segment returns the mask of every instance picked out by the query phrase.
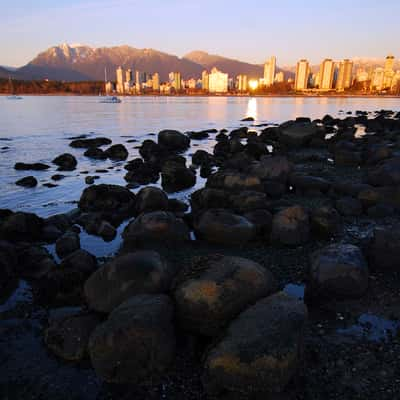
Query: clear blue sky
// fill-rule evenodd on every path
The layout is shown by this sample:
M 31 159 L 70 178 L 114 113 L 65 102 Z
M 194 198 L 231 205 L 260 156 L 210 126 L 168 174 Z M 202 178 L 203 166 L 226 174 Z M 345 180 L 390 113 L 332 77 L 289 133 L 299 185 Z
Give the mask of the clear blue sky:
M 140 48 L 149 47 L 181 56 L 192 50 L 202 50 L 259 64 L 272 54 L 277 56 L 279 65 L 295 63 L 297 59 L 305 57 L 314 63 L 325 57 L 337 59 L 350 57 L 385 57 L 389 52 L 400 58 L 400 0 L 301 0 L 230 0 L 149 0 L 4 0 L 0 14 L 0 65 L 22 66 L 40 52 L 51 46 L 62 43 L 82 43 L 97 47 L 125 44 Z

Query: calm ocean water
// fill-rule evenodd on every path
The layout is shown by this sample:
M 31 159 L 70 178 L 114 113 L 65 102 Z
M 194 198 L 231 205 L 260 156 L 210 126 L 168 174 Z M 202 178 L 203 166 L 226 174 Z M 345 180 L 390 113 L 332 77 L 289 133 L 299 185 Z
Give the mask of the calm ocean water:
M 341 115 L 340 110 L 349 111 L 361 110 L 372 111 L 382 109 L 400 110 L 400 100 L 395 98 L 284 98 L 170 97 L 156 97 L 124 98 L 122 104 L 108 104 L 100 103 L 97 97 L 66 97 L 26 96 L 20 101 L 12 101 L 0 96 L 0 208 L 7 208 L 32 212 L 45 216 L 67 211 L 75 207 L 74 201 L 78 200 L 81 192 L 86 186 L 81 171 L 89 171 L 89 175 L 100 175 L 99 183 L 125 184 L 123 162 L 95 161 L 83 157 L 83 149 L 73 149 L 68 146 L 70 137 L 85 134 L 92 136 L 106 136 L 112 139 L 114 144 L 123 142 L 129 151 L 131 160 L 139 153 L 134 147 L 144 140 L 154 138 L 153 134 L 167 128 L 183 131 L 213 128 L 234 128 L 240 126 L 240 119 L 247 116 L 252 116 L 256 119 L 255 123 L 278 123 L 300 116 L 319 118 L 326 114 Z M 42 183 L 52 182 L 50 177 L 57 172 L 55 166 L 44 172 L 28 171 L 16 171 L 12 168 L 16 162 L 40 162 L 50 163 L 53 158 L 64 152 L 70 152 L 78 158 L 78 168 L 71 172 L 61 172 L 68 177 L 58 182 L 56 188 L 45 188 Z M 40 183 L 33 189 L 22 188 L 15 185 L 15 181 L 27 175 L 34 175 Z M 210 149 L 214 144 L 213 139 L 206 141 L 193 141 L 193 147 L 188 152 L 188 156 L 198 148 Z M 173 195 L 179 198 L 184 198 L 190 195 L 189 191 Z M 94 173 L 99 169 L 110 168 L 108 173 Z M 138 143 L 126 143 L 132 139 L 137 139 Z M 198 185 L 203 183 L 200 179 Z

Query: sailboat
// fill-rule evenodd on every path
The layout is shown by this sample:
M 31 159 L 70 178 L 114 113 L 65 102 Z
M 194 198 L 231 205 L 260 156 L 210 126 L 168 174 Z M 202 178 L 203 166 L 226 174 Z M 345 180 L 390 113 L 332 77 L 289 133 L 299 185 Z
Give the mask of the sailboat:
M 22 97 L 15 94 L 13 85 L 11 77 L 9 77 L 9 84 L 10 92 L 13 93 L 9 96 L 7 96 L 7 99 L 10 100 L 21 100 L 22 98 Z
M 121 101 L 118 97 L 114 96 L 110 96 L 108 92 L 107 94 L 107 72 L 105 67 L 105 90 L 106 96 L 104 97 L 105 98 L 100 100 L 100 103 L 105 103 L 116 104 L 121 103 Z

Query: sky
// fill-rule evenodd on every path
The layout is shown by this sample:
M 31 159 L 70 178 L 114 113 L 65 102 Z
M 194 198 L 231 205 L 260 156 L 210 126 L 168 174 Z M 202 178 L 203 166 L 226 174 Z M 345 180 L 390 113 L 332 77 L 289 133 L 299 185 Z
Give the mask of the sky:
M 359 57 L 382 58 L 391 53 L 400 58 L 400 27 L 398 20 L 400 13 L 400 0 L 301 0 L 230 0 L 150 0 L 15 0 L 11 1 L 1 0 L 0 27 L 0 65 L 22 66 L 49 47 L 63 43 L 80 43 L 96 47 L 126 44 L 138 48 L 154 48 L 180 57 L 193 50 L 200 50 L 253 63 L 263 63 L 271 54 L 276 56 L 278 65 L 291 65 L 301 58 L 307 58 L 314 64 L 325 58 L 341 59 Z

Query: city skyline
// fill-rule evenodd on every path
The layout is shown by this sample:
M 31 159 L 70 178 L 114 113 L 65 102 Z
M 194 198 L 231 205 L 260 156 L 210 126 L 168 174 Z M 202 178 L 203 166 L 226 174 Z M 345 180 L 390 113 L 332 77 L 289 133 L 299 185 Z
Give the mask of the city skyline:
M 0 20 L 0 35 L 8 39 L 0 44 L 0 65 L 21 66 L 30 61 L 41 49 L 51 47 L 54 43 L 73 42 L 88 43 L 96 47 L 131 43 L 141 48 L 155 48 L 181 57 L 193 49 L 203 49 L 211 53 L 262 65 L 266 51 L 281 59 L 281 65 L 293 65 L 305 55 L 313 65 L 323 58 L 341 59 L 359 57 L 366 58 L 377 57 L 382 58 L 396 49 L 396 17 L 400 9 L 398 2 L 387 0 L 385 5 L 392 11 L 379 20 L 383 7 L 371 1 L 357 1 L 349 5 L 341 0 L 337 1 L 334 8 L 316 1 L 310 1 L 305 5 L 297 1 L 290 1 L 283 4 L 262 4 L 254 0 L 247 2 L 243 13 L 235 13 L 236 1 L 213 2 L 207 0 L 199 4 L 177 0 L 166 3 L 156 0 L 150 7 L 135 1 L 109 0 L 60 1 L 55 4 L 49 0 L 41 0 L 33 9 L 27 0 L 21 0 L 16 3 L 5 5 Z M 368 34 L 372 24 L 376 27 L 373 38 Z M 74 28 L 71 32 L 71 18 L 74 18 Z M 107 21 L 104 27 L 97 22 Z M 224 28 L 224 18 L 229 22 Z M 139 14 L 144 18 L 134 18 Z M 152 22 L 157 21 L 156 27 Z

